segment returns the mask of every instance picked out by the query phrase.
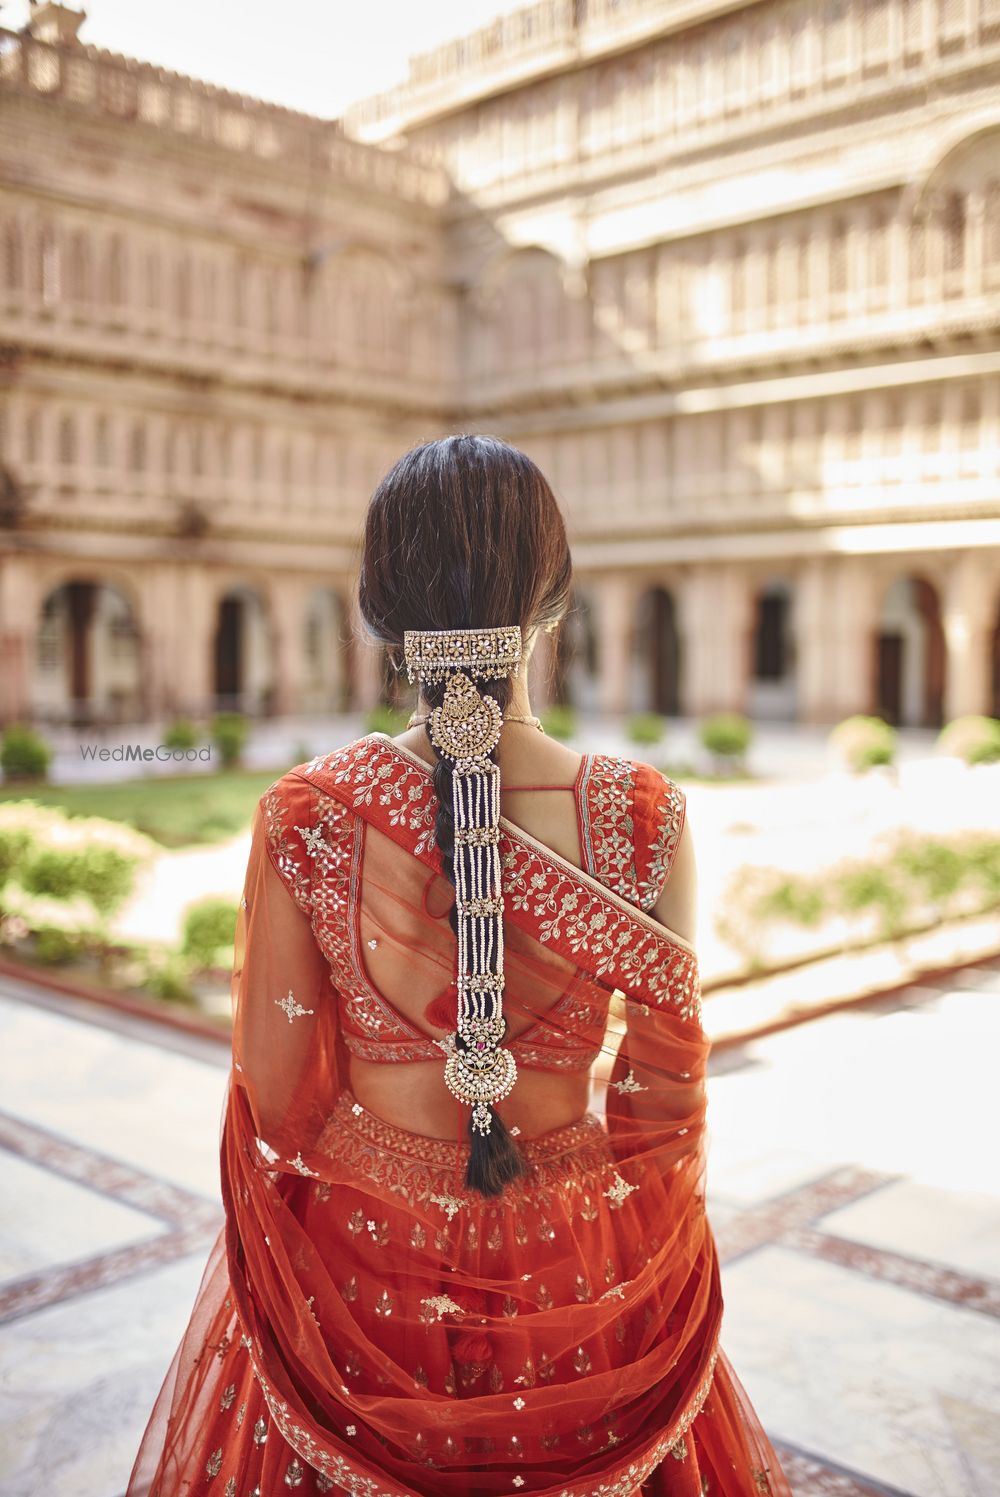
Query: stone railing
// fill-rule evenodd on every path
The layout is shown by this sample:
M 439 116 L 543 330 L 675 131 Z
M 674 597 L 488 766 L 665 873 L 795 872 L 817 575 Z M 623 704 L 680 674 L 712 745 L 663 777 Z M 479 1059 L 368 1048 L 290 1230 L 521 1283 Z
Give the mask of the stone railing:
M 728 0 L 539 0 L 489 25 L 411 59 L 408 78 L 393 88 L 352 104 L 343 117 L 346 128 L 367 140 L 397 132 L 446 105 L 457 107 L 485 93 L 496 80 L 531 79 L 558 67 L 622 51 L 674 32 L 674 45 L 683 55 L 683 79 L 669 100 L 669 115 L 686 128 L 702 124 L 711 116 L 772 107 L 791 93 L 801 114 L 804 98 L 813 88 L 856 84 L 915 71 L 915 64 L 958 57 L 971 46 L 995 43 L 1000 35 L 1000 13 L 994 0 L 967 0 L 941 8 L 930 0 L 850 0 L 842 7 L 833 0 L 819 0 L 810 8 L 783 3 L 737 7 Z M 675 86 L 667 79 L 672 57 L 662 48 L 657 103 L 646 97 L 636 115 L 661 108 Z M 633 94 L 640 83 L 629 71 L 625 85 Z
M 445 202 L 451 189 L 445 172 L 408 152 L 386 152 L 346 138 L 339 121 L 326 121 L 229 92 L 154 66 L 88 47 L 55 45 L 0 27 L 0 89 L 47 96 L 121 124 L 149 125 L 157 130 L 269 162 L 328 173 L 333 177 L 405 200 L 435 205 Z

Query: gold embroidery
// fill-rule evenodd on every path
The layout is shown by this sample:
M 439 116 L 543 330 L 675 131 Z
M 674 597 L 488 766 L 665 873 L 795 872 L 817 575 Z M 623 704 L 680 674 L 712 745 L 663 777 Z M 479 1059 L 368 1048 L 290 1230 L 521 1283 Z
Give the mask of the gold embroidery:
M 253 1440 L 255 1445 L 261 1445 L 265 1443 L 267 1438 L 267 1426 L 263 1417 L 259 1417 L 255 1424 L 253 1432 Z
M 235 1399 L 236 1391 L 236 1384 L 229 1384 L 220 1397 L 220 1411 L 227 1411 L 231 1406 Z
M 290 1487 L 297 1487 L 301 1485 L 304 1477 L 304 1468 L 299 1460 L 295 1457 L 286 1470 L 284 1481 Z
M 626 1181 L 619 1172 L 615 1171 L 613 1185 L 602 1193 L 611 1201 L 611 1210 L 620 1208 L 629 1195 L 640 1187 Z
M 220 1446 L 209 1458 L 206 1464 L 206 1474 L 209 1479 L 214 1479 L 219 1473 L 221 1469 L 223 1454 L 222 1448 Z
M 450 1296 L 443 1294 L 421 1299 L 420 1304 L 427 1307 L 426 1311 L 421 1312 L 421 1319 L 428 1323 L 439 1320 L 446 1314 L 464 1314 L 462 1307 L 455 1302 Z
M 671 869 L 682 834 L 685 814 L 685 796 L 679 786 L 661 774 L 662 793 L 657 806 L 657 831 L 649 846 L 649 864 L 645 876 L 638 881 L 637 890 L 638 901 L 644 910 L 651 910 L 656 903 Z
M 301 1149 L 297 1154 L 294 1159 L 288 1161 L 301 1175 L 305 1176 L 318 1177 L 319 1172 L 315 1171 L 308 1167 L 302 1158 Z
M 286 999 L 274 999 L 275 1004 L 287 1015 L 289 1024 L 293 1023 L 294 1018 L 302 1016 L 313 1015 L 315 1011 L 311 1009 L 307 1009 L 300 1005 L 294 997 L 290 988 Z
M 228 1477 L 225 1489 L 225 1497 L 236 1497 L 237 1484 L 235 1475 Z
M 365 1110 L 359 1117 L 352 1113 L 353 1093 L 346 1087 L 338 1095 L 327 1124 L 316 1144 L 316 1151 L 349 1166 L 351 1170 L 400 1196 L 411 1206 L 433 1203 L 441 1207 L 450 1221 L 456 1213 L 445 1204 L 475 1205 L 480 1199 L 461 1185 L 466 1146 L 452 1141 L 412 1133 Z M 514 1238 L 522 1247 L 530 1241 L 528 1227 L 520 1212 L 527 1203 L 536 1204 L 539 1188 L 551 1188 L 564 1198 L 589 1177 L 610 1179 L 615 1158 L 605 1126 L 595 1113 L 588 1112 L 578 1121 L 522 1141 L 521 1147 L 531 1167 L 529 1177 L 509 1185 L 500 1199 L 502 1212 L 514 1212 Z M 366 1230 L 366 1217 L 359 1208 L 347 1218 L 348 1230 L 355 1234 Z M 411 1246 L 424 1247 L 427 1228 L 416 1222 L 411 1229 Z M 448 1250 L 447 1235 L 436 1235 L 438 1248 Z

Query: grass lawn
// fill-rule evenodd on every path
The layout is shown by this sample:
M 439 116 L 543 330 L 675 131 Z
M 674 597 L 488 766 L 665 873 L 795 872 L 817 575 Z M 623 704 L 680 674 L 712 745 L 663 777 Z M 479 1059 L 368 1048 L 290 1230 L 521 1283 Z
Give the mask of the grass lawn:
M 141 778 L 100 784 L 58 785 L 29 781 L 0 785 L 0 802 L 27 799 L 59 808 L 71 815 L 97 816 L 129 824 L 169 848 L 223 841 L 247 826 L 259 796 L 282 772 L 281 768 L 270 771 L 231 770 L 212 774 Z

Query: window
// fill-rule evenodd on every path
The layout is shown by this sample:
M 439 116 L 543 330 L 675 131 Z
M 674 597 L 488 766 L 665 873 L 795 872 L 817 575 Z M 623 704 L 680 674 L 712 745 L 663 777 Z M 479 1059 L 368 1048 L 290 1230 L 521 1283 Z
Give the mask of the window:
M 58 459 L 61 464 L 69 465 L 75 463 L 77 454 L 77 448 L 75 422 L 72 416 L 66 415 L 60 419 L 58 431 Z
M 130 472 L 137 474 L 145 471 L 147 459 L 146 446 L 146 435 L 143 423 L 136 421 L 130 430 L 128 463 Z

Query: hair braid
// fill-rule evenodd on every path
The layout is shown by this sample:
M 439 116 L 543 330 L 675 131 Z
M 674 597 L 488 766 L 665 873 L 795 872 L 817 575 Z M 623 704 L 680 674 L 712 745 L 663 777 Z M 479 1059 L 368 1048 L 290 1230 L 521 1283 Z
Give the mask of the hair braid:
M 464 1183 L 487 1197 L 501 1194 L 506 1184 L 528 1173 L 527 1162 L 499 1115 L 493 1107 L 489 1131 L 485 1136 L 473 1128 L 471 1116 L 467 1124 L 470 1147 Z M 455 860 L 455 826 L 452 795 L 453 763 L 437 753 L 427 725 L 427 737 L 437 759 L 432 782 L 438 801 L 435 824 L 435 839 L 442 855 L 442 870 L 454 887 L 456 883 Z M 496 700 L 501 712 L 507 711 L 512 691 L 510 677 L 486 683 L 482 689 Z M 424 693 L 431 708 L 441 705 L 447 682 L 425 683 Z M 449 913 L 449 922 L 454 934 L 458 934 L 458 903 L 453 903 Z M 489 757 L 497 763 L 497 749 L 493 748 Z

